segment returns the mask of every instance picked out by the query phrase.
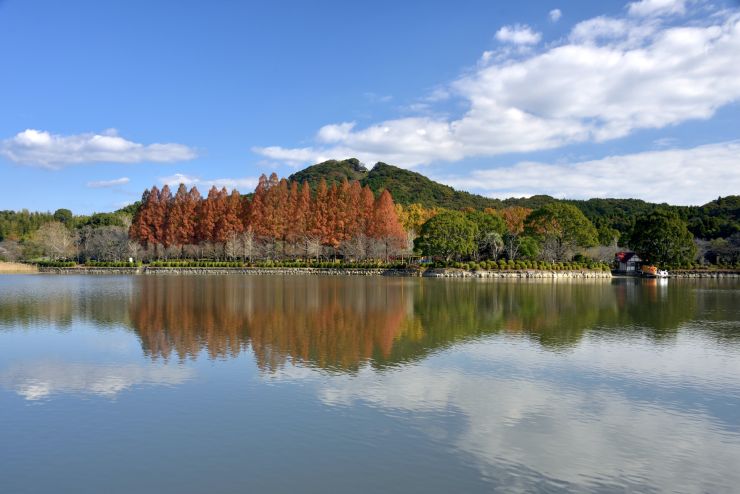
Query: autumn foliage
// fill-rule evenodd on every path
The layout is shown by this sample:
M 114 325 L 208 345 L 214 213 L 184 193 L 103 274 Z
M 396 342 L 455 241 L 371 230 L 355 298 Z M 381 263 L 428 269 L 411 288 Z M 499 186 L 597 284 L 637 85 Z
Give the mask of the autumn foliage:
M 163 248 L 213 244 L 225 246 L 235 238 L 246 238 L 263 246 L 270 246 L 273 256 L 288 257 L 318 256 L 320 252 L 338 253 L 346 251 L 343 246 L 359 241 L 373 243 L 377 257 L 388 257 L 406 246 L 406 234 L 399 220 L 393 200 L 388 191 L 383 191 L 377 198 L 367 186 L 363 188 L 358 182 L 343 181 L 329 186 L 322 180 L 313 192 L 306 182 L 302 184 L 278 178 L 274 173 L 268 177 L 263 175 L 251 197 L 241 195 L 235 190 L 230 193 L 225 189 L 211 188 L 206 197 L 202 197 L 195 187 L 188 191 L 182 183 L 173 197 L 167 185 L 160 190 L 155 186 L 143 193 L 141 205 L 133 220 L 128 234 L 145 248 L 157 251 Z

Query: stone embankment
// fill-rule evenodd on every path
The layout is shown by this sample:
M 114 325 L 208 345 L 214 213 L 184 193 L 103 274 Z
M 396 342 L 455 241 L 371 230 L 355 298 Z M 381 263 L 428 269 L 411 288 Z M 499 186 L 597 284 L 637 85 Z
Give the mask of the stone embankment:
M 255 267 L 233 268 L 228 267 L 218 268 L 182 267 L 178 268 L 170 267 L 81 267 L 40 267 L 38 272 L 50 274 L 114 275 L 128 275 L 132 274 L 143 275 L 220 275 L 224 274 L 259 275 L 327 275 L 331 276 L 342 275 L 395 276 L 418 276 L 419 271 L 411 270 L 378 268 L 374 269 L 358 268 L 263 268 Z
M 669 272 L 669 277 L 672 278 L 736 278 L 740 277 L 740 271 L 720 270 L 681 270 L 679 271 L 673 271 Z
M 457 278 L 491 278 L 514 279 L 562 279 L 611 278 L 611 273 L 602 271 L 579 270 L 567 271 L 534 270 L 476 271 L 469 271 L 457 269 L 430 269 L 423 271 L 418 269 L 352 268 L 263 268 L 255 267 L 233 268 L 205 268 L 185 267 L 181 268 L 167 267 L 118 267 L 114 268 L 100 267 L 81 267 L 68 268 L 50 267 L 39 268 L 39 272 L 53 274 L 119 275 L 220 275 L 224 274 L 247 275 L 311 275 L 334 276 L 344 275 L 357 276 L 379 276 Z
M 511 279 L 609 279 L 613 277 L 609 271 L 584 270 L 570 270 L 564 271 L 542 270 L 484 270 L 470 271 L 455 269 L 429 269 L 422 275 L 426 277 L 451 278 L 488 278 Z
M 313 275 L 336 276 L 340 275 L 369 276 L 429 277 L 440 278 L 489 278 L 512 279 L 610 279 L 613 275 L 607 271 L 581 270 L 556 271 L 548 270 L 484 270 L 470 271 L 458 269 L 427 269 L 345 268 L 265 268 L 255 267 L 233 268 L 203 268 L 185 267 L 181 268 L 161 267 L 89 267 L 81 266 L 68 268 L 48 267 L 38 267 L 27 265 L 19 265 L 24 269 L 0 271 L 1 272 L 37 272 L 55 274 L 122 275 L 142 274 L 151 275 L 155 274 L 180 275 L 212 275 L 231 274 L 254 275 Z M 740 271 L 726 270 L 678 270 L 669 272 L 669 278 L 740 278 Z

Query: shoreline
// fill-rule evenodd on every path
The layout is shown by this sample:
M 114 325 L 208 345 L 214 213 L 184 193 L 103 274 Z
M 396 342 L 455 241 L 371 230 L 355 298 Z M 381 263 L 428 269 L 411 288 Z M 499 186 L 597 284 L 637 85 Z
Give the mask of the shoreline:
M 304 275 L 327 276 L 376 276 L 399 277 L 458 278 L 540 279 L 611 279 L 613 275 L 609 271 L 581 270 L 556 271 L 552 270 L 484 270 L 470 271 L 450 268 L 442 269 L 428 269 L 424 271 L 415 269 L 373 268 L 281 268 L 243 267 L 237 268 L 154 267 L 39 267 L 38 272 L 43 274 L 76 275 Z
M 43 267 L 7 273 L 33 273 L 67 275 L 229 275 L 277 275 L 356 276 L 418 277 L 439 278 L 521 279 L 601 279 L 624 278 L 640 279 L 640 277 L 614 275 L 608 271 L 584 270 L 535 270 L 531 269 L 519 270 L 480 270 L 472 271 L 449 268 L 434 268 L 423 271 L 415 269 L 375 268 L 285 268 L 244 267 L 236 268 L 154 267 Z M 692 270 L 671 272 L 669 278 L 679 279 L 718 278 L 740 278 L 740 271 L 727 270 L 707 271 Z

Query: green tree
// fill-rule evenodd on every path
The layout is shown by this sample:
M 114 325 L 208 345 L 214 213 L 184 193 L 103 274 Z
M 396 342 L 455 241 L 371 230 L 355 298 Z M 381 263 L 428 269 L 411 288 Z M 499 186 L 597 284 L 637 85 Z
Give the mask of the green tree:
M 641 258 L 650 263 L 659 266 L 680 266 L 690 263 L 696 255 L 696 248 L 692 235 L 687 228 L 687 224 L 674 212 L 660 209 L 637 218 L 630 239 L 630 245 L 638 254 Z
M 535 238 L 527 236 L 524 236 L 519 239 L 519 252 L 520 256 L 526 259 L 535 260 L 539 256 L 540 252 L 540 248 L 539 244 Z
M 433 256 L 440 256 L 448 260 L 472 254 L 477 246 L 475 240 L 478 230 L 477 225 L 466 218 L 465 214 L 454 211 L 445 211 L 433 217 L 422 225 L 420 235 L 415 241 L 415 248 L 424 255 Z
M 483 211 L 474 210 L 465 213 L 466 218 L 477 226 L 477 231 L 475 238 L 476 248 L 474 252 L 476 258 L 480 257 L 488 257 L 497 258 L 500 250 L 503 246 L 503 235 L 507 232 L 506 224 L 503 218 Z
M 560 260 L 567 260 L 578 247 L 589 247 L 597 244 L 598 238 L 597 231 L 589 219 L 575 206 L 560 202 L 553 202 L 534 211 L 526 220 L 525 232 L 539 240 L 542 246 L 542 253 L 544 257 Z
M 54 220 L 63 224 L 66 226 L 69 226 L 74 217 L 72 212 L 68 209 L 57 209 L 53 215 Z

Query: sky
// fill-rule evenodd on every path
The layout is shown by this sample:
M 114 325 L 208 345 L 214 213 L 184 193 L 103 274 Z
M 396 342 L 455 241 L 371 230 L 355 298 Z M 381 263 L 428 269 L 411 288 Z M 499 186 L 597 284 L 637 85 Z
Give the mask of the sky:
M 396 2 L 296 1 L 100 1 L 0 0 L 0 209 L 49 210 L 66 207 L 78 214 L 115 210 L 138 199 L 145 188 L 180 183 L 206 190 L 213 185 L 251 192 L 260 174 L 275 171 L 282 177 L 321 160 L 357 157 L 369 168 L 379 161 L 413 170 L 459 189 L 499 198 L 548 194 L 559 198 L 626 197 L 676 204 L 702 204 L 723 195 L 740 194 L 740 4 L 737 0 L 537 1 Z

